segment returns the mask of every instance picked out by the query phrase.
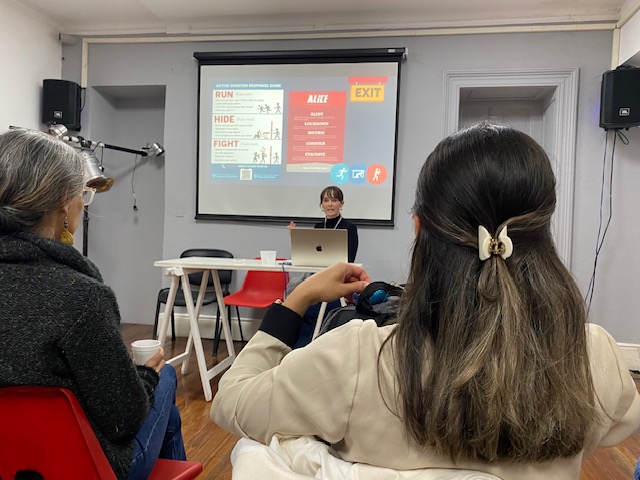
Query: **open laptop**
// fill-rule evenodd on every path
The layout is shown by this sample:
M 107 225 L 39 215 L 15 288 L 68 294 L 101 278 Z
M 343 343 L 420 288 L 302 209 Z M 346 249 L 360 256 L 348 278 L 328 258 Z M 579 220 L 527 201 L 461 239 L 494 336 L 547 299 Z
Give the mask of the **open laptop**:
M 294 266 L 302 266 L 325 267 L 337 262 L 342 261 L 346 262 L 348 259 L 348 234 L 347 230 L 339 229 L 309 229 L 295 228 L 290 230 L 291 238 L 291 264 Z

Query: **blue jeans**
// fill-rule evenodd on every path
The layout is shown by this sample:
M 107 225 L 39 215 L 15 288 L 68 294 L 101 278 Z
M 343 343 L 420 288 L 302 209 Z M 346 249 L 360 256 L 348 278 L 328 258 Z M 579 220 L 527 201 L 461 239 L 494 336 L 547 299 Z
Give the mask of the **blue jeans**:
M 181 420 L 179 410 L 175 404 L 176 398 L 177 379 L 175 369 L 171 366 L 166 364 L 160 373 L 160 379 L 156 388 L 154 403 L 148 416 L 134 438 L 134 454 L 128 480 L 142 480 L 147 479 L 158 458 L 182 460 L 187 460 L 181 430 Z
M 640 480 L 640 459 L 638 459 L 635 469 L 634 474 L 634 480 Z
M 305 312 L 303 316 L 303 321 L 299 335 L 299 337 L 294 346 L 293 349 L 304 347 L 311 342 L 314 330 L 317 322 L 317 318 L 319 314 L 321 303 L 316 303 L 318 304 L 311 305 Z M 337 300 L 329 303 L 328 302 L 323 319 L 327 317 L 328 313 L 337 308 L 341 307 L 341 301 Z

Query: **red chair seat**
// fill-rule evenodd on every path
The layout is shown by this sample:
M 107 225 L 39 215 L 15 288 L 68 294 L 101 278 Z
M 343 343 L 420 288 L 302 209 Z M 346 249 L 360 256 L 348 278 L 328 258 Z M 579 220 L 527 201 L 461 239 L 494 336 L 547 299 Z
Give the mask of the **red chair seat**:
M 13 479 L 17 471 L 24 470 L 38 471 L 46 480 L 67 480 L 73 478 L 88 480 L 116 480 L 115 475 L 81 406 L 71 390 L 58 387 L 30 386 L 0 387 L 0 479 Z M 155 480 L 187 480 L 195 478 L 203 470 L 200 463 L 169 460 L 159 460 L 149 478 Z
M 188 461 L 182 461 L 162 459 L 158 459 L 148 479 L 149 480 L 188 480 L 196 478 L 203 470 L 202 464 L 198 462 Z

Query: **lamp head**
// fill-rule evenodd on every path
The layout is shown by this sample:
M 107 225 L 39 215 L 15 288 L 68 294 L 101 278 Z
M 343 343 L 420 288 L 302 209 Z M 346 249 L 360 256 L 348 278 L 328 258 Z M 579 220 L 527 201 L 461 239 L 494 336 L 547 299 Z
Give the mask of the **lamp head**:
M 61 124 L 52 124 L 49 128 L 48 130 L 48 134 L 60 140 L 63 140 L 64 136 L 68 133 L 68 131 L 67 127 Z
M 88 187 L 93 188 L 99 193 L 108 191 L 115 182 L 113 178 L 105 176 L 103 173 L 98 160 L 92 152 L 83 149 L 80 153 L 83 161 L 85 185 Z
M 148 156 L 159 157 L 163 156 L 165 152 L 164 148 L 159 144 L 154 142 L 155 143 L 149 144 L 145 147 L 143 147 L 143 150 L 146 151 Z

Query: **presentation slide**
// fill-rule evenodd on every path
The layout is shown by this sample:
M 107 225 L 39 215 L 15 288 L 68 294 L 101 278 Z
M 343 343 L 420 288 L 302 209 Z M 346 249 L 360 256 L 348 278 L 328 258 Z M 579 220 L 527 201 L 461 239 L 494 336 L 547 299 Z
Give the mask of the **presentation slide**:
M 315 59 L 313 63 L 295 62 L 266 63 L 270 57 L 260 59 L 262 63 L 213 64 L 200 60 L 199 97 L 197 218 L 224 218 L 259 221 L 312 220 L 321 217 L 319 192 L 326 186 L 337 185 L 343 190 L 345 197 L 344 217 L 364 223 L 393 224 L 393 209 L 399 88 L 400 56 L 371 60 L 365 57 L 346 62 L 330 55 L 322 63 Z

